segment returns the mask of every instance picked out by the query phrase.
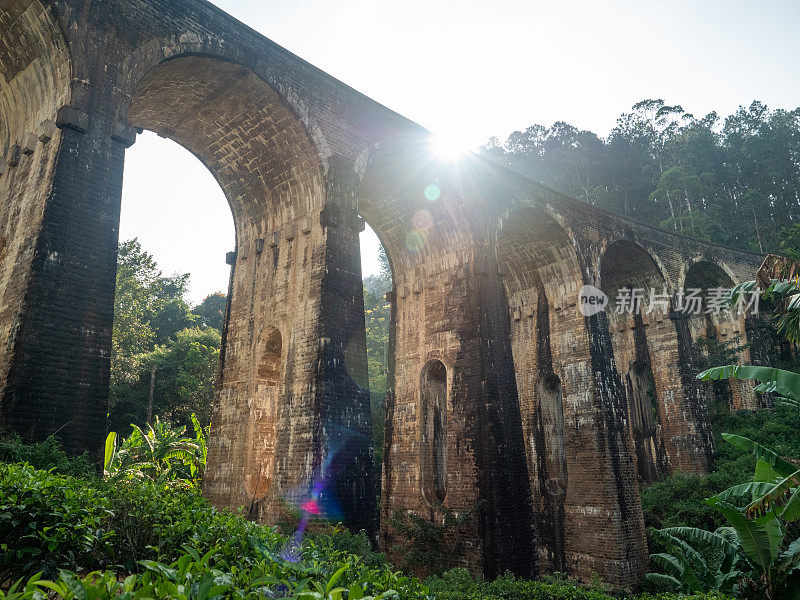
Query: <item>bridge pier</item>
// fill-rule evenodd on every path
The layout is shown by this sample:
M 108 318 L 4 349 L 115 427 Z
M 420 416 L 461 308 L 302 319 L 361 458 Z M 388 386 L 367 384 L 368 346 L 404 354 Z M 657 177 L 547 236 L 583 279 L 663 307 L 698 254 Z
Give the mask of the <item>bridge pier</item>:
M 2 413 L 4 425 L 32 443 L 54 434 L 60 439 L 66 452 L 75 456 L 87 450 L 94 463 L 102 462 L 102 446 L 106 424 L 122 177 L 125 148 L 133 144 L 134 133 L 96 109 L 82 110 L 66 105 L 58 113 L 59 135 L 49 143 L 58 145 L 50 193 L 45 206 L 32 260 L 7 381 L 2 398 Z

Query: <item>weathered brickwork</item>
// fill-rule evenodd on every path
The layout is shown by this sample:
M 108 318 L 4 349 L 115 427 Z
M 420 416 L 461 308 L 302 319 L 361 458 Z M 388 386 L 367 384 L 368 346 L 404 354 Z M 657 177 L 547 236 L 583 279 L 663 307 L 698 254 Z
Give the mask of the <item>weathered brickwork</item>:
M 730 315 L 690 317 L 676 310 L 680 287 L 723 288 L 752 278 L 761 258 L 672 235 L 597 210 L 473 156 L 449 163 L 432 155 L 429 133 L 335 80 L 201 0 L 14 0 L 0 8 L 0 367 L 2 425 L 35 440 L 57 433 L 69 451 L 99 454 L 105 430 L 120 201 L 125 150 L 145 128 L 175 141 L 196 155 L 216 177 L 229 203 L 236 227 L 218 393 L 213 416 L 205 494 L 217 507 L 243 508 L 252 519 L 272 524 L 316 493 L 329 515 L 376 534 L 391 553 L 406 543 L 391 526 L 394 514 L 413 513 L 441 522 L 439 503 L 472 519 L 451 541 L 461 546 L 460 564 L 491 576 L 508 569 L 523 575 L 560 571 L 585 580 L 595 573 L 621 586 L 635 585 L 647 566 L 639 485 L 676 471 L 704 472 L 712 448 L 705 405 L 712 395 L 736 408 L 756 406 L 751 384 L 700 386 L 694 379 L 699 338 L 752 341 L 744 359 L 763 360 L 757 319 Z M 379 528 L 371 463 L 369 402 L 358 235 L 366 219 L 380 236 L 392 264 L 391 323 Z M 578 290 L 590 283 L 612 296 L 626 287 L 666 289 L 667 310 L 634 317 L 607 312 L 584 318 L 578 309 Z

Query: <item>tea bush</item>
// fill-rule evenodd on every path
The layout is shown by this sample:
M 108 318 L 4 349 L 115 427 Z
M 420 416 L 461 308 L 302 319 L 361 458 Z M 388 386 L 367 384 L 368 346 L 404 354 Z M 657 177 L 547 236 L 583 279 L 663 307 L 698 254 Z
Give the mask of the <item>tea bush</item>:
M 616 597 L 599 588 L 588 588 L 560 581 L 522 581 L 506 575 L 491 583 L 474 581 L 463 568 L 423 582 L 391 569 L 382 554 L 373 553 L 366 534 L 353 534 L 334 528 L 331 533 L 307 534 L 297 553 L 288 553 L 292 538 L 270 527 L 260 526 L 232 512 L 215 510 L 192 488 L 130 480 L 111 482 L 95 477 L 81 478 L 38 470 L 27 464 L 0 464 L 0 588 L 18 581 L 0 595 L 0 600 L 43 600 L 47 597 L 70 600 L 196 599 L 200 600 L 286 598 L 302 600 L 375 600 L 386 598 L 413 600 L 611 600 Z M 641 596 L 642 600 L 675 600 L 677 596 Z M 722 596 L 695 596 L 699 600 L 720 600 Z
M 98 474 L 97 470 L 91 463 L 86 454 L 78 457 L 69 457 L 64 451 L 59 440 L 52 436 L 41 442 L 33 444 L 27 444 L 17 435 L 0 436 L 0 462 L 11 463 L 28 463 L 39 469 L 50 470 L 52 469 L 61 474 L 85 477 L 90 477 Z
M 61 571 L 83 573 L 112 570 L 120 576 L 135 575 L 129 582 L 137 589 L 151 585 L 157 575 L 166 589 L 177 584 L 175 569 L 196 583 L 201 561 L 208 573 L 215 569 L 230 575 L 232 585 L 245 595 L 258 582 L 269 581 L 288 590 L 327 580 L 343 568 L 339 583 L 349 588 L 357 584 L 365 595 L 377 595 L 394 588 L 410 599 L 427 595 L 419 581 L 389 570 L 382 555 L 371 554 L 366 536 L 335 532 L 331 535 L 316 534 L 305 539 L 296 562 L 282 558 L 291 540 L 270 527 L 260 526 L 232 512 L 216 510 L 194 490 L 151 482 L 128 480 L 112 483 L 95 478 L 78 478 L 37 470 L 29 465 L 0 464 L 0 582 L 42 573 L 45 578 L 65 578 Z M 364 559 L 350 552 L 353 548 L 365 553 Z

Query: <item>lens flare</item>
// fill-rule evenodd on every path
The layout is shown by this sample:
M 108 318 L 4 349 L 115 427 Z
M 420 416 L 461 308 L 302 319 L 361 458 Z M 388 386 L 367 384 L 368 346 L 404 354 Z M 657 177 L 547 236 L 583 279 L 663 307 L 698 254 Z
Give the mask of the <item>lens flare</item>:
M 342 511 L 336 499 L 336 489 L 337 481 L 347 469 L 345 462 L 351 454 L 353 447 L 370 440 L 367 436 L 348 427 L 328 422 L 325 427 L 328 448 L 323 461 L 316 471 L 310 487 L 305 487 L 287 496 L 286 500 L 299 509 L 301 517 L 296 531 L 279 555 L 286 561 L 296 563 L 301 560 L 303 536 L 311 521 L 322 519 L 334 521 L 342 518 Z
M 433 224 L 433 218 L 430 212 L 424 209 L 418 211 L 414 214 L 412 218 L 412 222 L 415 228 L 419 231 L 424 231 L 430 228 Z
M 408 250 L 413 253 L 417 253 L 423 249 L 426 241 L 423 233 L 419 231 L 410 231 L 406 236 L 405 240 L 405 244 Z
M 424 195 L 427 200 L 431 202 L 435 202 L 439 199 L 441 195 L 441 191 L 439 187 L 435 184 L 431 184 L 426 187 L 424 191 Z

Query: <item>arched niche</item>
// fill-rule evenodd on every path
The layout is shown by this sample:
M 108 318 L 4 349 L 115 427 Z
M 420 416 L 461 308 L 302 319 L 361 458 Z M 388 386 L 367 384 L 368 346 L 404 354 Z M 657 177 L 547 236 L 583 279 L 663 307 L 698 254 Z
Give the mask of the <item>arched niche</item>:
M 617 370 L 625 382 L 629 427 L 634 443 L 639 479 L 647 484 L 668 474 L 668 459 L 662 432 L 662 422 L 665 412 L 662 406 L 664 390 L 671 385 L 681 386 L 679 373 L 665 365 L 655 368 L 653 356 L 658 354 L 662 347 L 677 348 L 677 333 L 669 318 L 670 303 L 666 289 L 666 280 L 653 257 L 639 244 L 624 239 L 610 243 L 600 258 L 600 287 L 609 299 L 606 311 Z M 661 379 L 656 378 L 657 369 Z
M 448 483 L 447 478 L 447 402 L 448 394 L 447 369 L 440 360 L 432 360 L 425 365 L 420 375 L 420 396 L 422 424 L 420 449 L 421 455 L 420 465 L 421 489 L 424 498 L 431 504 L 441 504 L 446 500 Z
M 547 441 L 543 458 L 543 475 L 542 480 L 543 490 L 547 496 L 560 501 L 566 492 L 567 480 L 565 437 L 563 404 L 561 379 L 553 373 L 542 376 L 537 384 L 537 392 L 542 415 L 542 429 L 544 437 Z
M 249 510 L 251 518 L 258 519 L 258 503 L 266 497 L 271 489 L 274 477 L 276 432 L 283 374 L 283 346 L 281 332 L 276 328 L 272 328 L 263 333 L 259 342 L 256 346 L 254 361 L 256 371 L 249 404 L 247 454 L 244 475 L 244 485 L 247 496 L 251 502 Z

